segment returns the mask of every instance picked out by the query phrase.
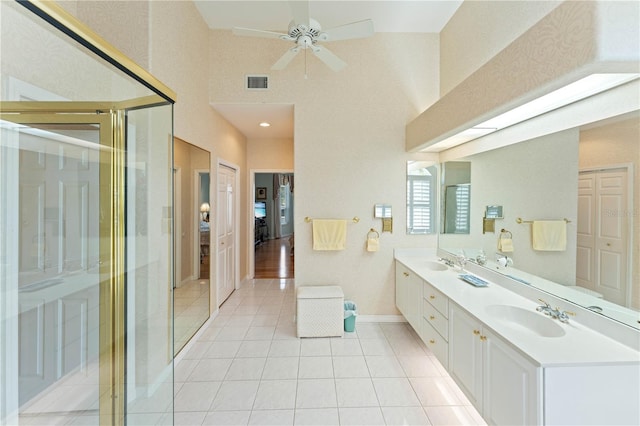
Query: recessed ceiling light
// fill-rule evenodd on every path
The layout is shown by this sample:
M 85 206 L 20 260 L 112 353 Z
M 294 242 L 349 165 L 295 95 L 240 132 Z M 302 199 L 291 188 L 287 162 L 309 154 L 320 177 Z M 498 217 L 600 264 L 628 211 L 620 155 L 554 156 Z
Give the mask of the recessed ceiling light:
M 269 127 L 270 125 L 270 123 L 266 122 L 261 122 L 259 125 L 262 127 Z

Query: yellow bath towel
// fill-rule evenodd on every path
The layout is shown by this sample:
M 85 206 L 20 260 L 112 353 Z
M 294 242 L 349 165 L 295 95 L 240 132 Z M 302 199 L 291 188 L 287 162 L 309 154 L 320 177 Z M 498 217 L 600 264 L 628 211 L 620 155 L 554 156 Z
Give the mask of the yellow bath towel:
M 346 231 L 347 221 L 340 219 L 314 219 L 312 224 L 313 232 L 313 250 L 344 250 L 346 247 Z
M 532 229 L 532 246 L 534 250 L 543 251 L 562 251 L 566 250 L 566 244 L 567 240 L 566 231 L 566 221 L 562 220 L 551 220 L 547 221 L 544 220 L 540 221 L 533 221 L 531 229 Z

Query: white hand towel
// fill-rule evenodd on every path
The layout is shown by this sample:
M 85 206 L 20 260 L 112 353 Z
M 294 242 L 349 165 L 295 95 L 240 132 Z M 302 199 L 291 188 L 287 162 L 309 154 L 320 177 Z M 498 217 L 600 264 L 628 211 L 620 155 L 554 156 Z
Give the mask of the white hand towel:
M 377 252 L 379 248 L 379 239 L 376 237 L 371 237 L 367 239 L 367 251 L 370 252 Z

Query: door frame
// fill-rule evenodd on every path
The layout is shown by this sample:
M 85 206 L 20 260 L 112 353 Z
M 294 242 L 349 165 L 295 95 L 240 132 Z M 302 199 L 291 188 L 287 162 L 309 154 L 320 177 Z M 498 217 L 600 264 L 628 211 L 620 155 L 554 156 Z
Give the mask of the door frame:
M 602 171 L 609 172 L 618 169 L 622 169 L 626 170 L 627 176 L 627 204 L 626 208 L 628 241 L 626 246 L 627 274 L 625 296 L 625 307 L 630 307 L 632 298 L 633 270 L 633 262 L 634 232 L 633 234 L 634 224 L 634 217 L 633 213 L 634 200 L 633 196 L 634 192 L 634 163 L 614 163 L 608 165 L 585 167 L 578 170 L 579 175 L 585 173 Z
M 233 275 L 234 289 L 239 289 L 240 263 L 240 234 L 239 230 L 240 226 L 240 206 L 241 206 L 239 193 L 240 183 L 240 167 L 234 163 L 228 161 L 218 157 L 216 161 L 215 183 L 210 176 L 210 188 L 214 187 L 217 188 L 218 182 L 218 178 L 221 167 L 233 169 L 235 173 L 235 185 L 236 193 L 234 199 L 234 247 L 234 254 L 235 258 Z M 217 227 L 217 218 L 213 226 L 212 216 L 210 211 L 210 236 L 215 231 L 215 238 L 216 270 L 214 275 L 210 270 L 210 277 L 215 276 L 215 286 L 210 287 L 215 290 L 215 299 L 213 299 L 213 291 L 211 291 L 212 297 L 212 305 L 217 311 L 220 305 L 218 294 L 217 272 L 220 267 L 218 264 L 217 250 L 219 245 Z M 216 189 L 216 208 L 220 201 L 218 198 L 218 192 Z
M 277 173 L 286 174 L 294 174 L 294 169 L 251 169 L 249 172 L 249 187 L 250 189 L 247 194 L 248 207 L 247 221 L 248 233 L 247 231 L 248 239 L 247 243 L 248 249 L 248 259 L 249 267 L 248 272 L 250 280 L 255 278 L 255 250 L 254 246 L 255 234 L 255 219 L 253 215 L 255 204 L 255 193 L 256 189 L 255 180 L 256 174 L 273 174 Z M 294 233 L 295 231 L 295 222 L 294 224 Z
M 181 254 L 182 232 L 182 201 L 181 203 L 182 193 L 181 189 L 182 181 L 182 168 L 173 166 L 173 179 L 174 191 L 173 193 L 174 213 L 175 211 L 174 220 L 175 235 L 174 240 L 174 277 L 173 289 L 181 287 L 182 281 L 182 258 Z

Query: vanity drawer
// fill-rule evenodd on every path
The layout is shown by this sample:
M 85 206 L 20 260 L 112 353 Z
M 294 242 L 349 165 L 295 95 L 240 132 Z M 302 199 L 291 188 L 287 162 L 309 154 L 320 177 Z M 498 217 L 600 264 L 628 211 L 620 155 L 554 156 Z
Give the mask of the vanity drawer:
M 448 319 L 426 300 L 423 300 L 423 316 L 425 321 L 435 328 L 438 333 L 448 342 Z
M 422 336 L 423 340 L 426 345 L 436 357 L 443 366 L 448 370 L 448 343 L 424 317 L 423 319 Z
M 446 318 L 448 318 L 448 298 L 442 293 L 425 281 L 423 284 L 423 295 L 424 299 L 432 305 Z

